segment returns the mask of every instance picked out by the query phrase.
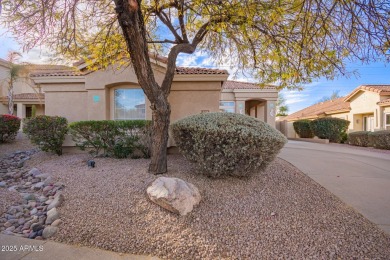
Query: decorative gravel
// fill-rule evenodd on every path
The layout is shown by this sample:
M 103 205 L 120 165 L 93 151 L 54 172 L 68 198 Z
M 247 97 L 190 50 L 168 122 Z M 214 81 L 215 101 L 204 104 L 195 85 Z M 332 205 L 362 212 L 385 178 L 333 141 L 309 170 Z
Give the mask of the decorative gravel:
M 0 216 L 5 212 L 7 211 L 10 206 L 14 205 L 19 204 L 22 202 L 22 198 L 18 192 L 12 191 L 8 191 L 7 189 L 0 187 Z
M 187 217 L 181 217 L 165 210 L 148 200 L 145 189 L 157 177 L 146 172 L 149 160 L 143 159 L 134 160 L 130 159 L 118 160 L 106 158 L 96 158 L 96 168 L 88 168 L 86 161 L 91 158 L 85 154 L 55 156 L 38 153 L 27 163 L 51 175 L 66 185 L 64 190 L 65 202 L 59 210 L 63 224 L 53 240 L 74 244 L 101 248 L 118 252 L 158 256 L 167 259 L 265 259 L 286 258 L 301 259 L 305 258 L 324 259 L 390 259 L 390 236 L 381 231 L 373 224 L 290 164 L 280 159 L 275 160 L 265 173 L 242 179 L 233 178 L 213 179 L 196 175 L 188 162 L 179 155 L 169 155 L 169 173 L 162 176 L 178 177 L 197 186 L 202 196 L 202 202 Z
M 34 148 L 34 147 L 31 143 L 26 137 L 23 133 L 19 132 L 16 137 L 14 141 L 9 142 L 0 144 L 0 158 L 4 157 L 4 156 L 16 151 L 23 151 L 28 150 Z

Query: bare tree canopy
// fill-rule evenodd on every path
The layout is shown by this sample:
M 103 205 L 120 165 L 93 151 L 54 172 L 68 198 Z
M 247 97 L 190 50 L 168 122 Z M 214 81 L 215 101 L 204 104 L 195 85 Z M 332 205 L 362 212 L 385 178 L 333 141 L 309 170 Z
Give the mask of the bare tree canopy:
M 4 0 L 3 5 L 2 23 L 18 38 L 26 50 L 38 45 L 44 45 L 59 54 L 73 58 L 88 58 L 100 66 L 105 66 L 124 57 L 130 58 L 140 84 L 152 105 L 154 137 L 155 144 L 152 154 L 151 172 L 160 173 L 166 171 L 166 158 L 162 155 L 166 146 L 170 109 L 167 99 L 175 70 L 178 53 L 192 53 L 197 49 L 202 49 L 217 61 L 228 59 L 240 69 L 248 69 L 253 71 L 260 81 L 266 83 L 277 82 L 281 88 L 293 88 L 322 76 L 332 78 L 338 73 L 344 74 L 346 57 L 366 62 L 381 58 L 386 59 L 390 46 L 390 2 L 386 0 L 331 0 L 327 1 L 315 0 L 225 0 L 102 0 L 98 1 L 76 0 L 44 0 L 38 1 L 16 0 Z M 151 66 L 149 55 L 150 51 L 168 53 L 168 64 L 166 74 L 161 86 L 156 83 Z

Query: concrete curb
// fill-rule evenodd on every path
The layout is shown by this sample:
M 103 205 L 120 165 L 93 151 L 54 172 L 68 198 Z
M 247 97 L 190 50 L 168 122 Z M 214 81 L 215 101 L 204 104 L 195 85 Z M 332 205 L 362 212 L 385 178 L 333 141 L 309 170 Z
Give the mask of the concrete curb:
M 44 240 L 36 240 L 23 238 L 15 236 L 0 234 L 0 259 L 5 260 L 33 259 L 40 260 L 65 259 L 70 260 L 74 259 L 77 260 L 83 259 L 90 260 L 104 260 L 108 259 L 113 260 L 157 260 L 160 258 L 147 256 L 126 254 L 121 254 L 103 250 L 94 248 L 75 246 Z

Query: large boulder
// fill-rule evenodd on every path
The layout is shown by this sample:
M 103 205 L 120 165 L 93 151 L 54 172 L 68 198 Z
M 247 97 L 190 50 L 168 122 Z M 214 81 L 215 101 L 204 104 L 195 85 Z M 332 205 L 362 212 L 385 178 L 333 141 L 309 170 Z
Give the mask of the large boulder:
M 158 177 L 147 189 L 147 193 L 151 201 L 172 212 L 179 214 L 183 216 L 187 214 L 193 210 L 193 207 L 197 205 L 201 201 L 201 196 L 197 188 L 192 184 L 184 181 L 178 178 Z

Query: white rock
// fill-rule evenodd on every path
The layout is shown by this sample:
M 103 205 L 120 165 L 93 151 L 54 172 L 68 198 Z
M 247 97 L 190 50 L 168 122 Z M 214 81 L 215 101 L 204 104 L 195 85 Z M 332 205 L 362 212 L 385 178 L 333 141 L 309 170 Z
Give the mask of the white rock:
M 51 237 L 55 235 L 58 231 L 58 227 L 51 226 L 47 226 L 43 231 L 42 237 L 46 239 Z
M 149 199 L 164 208 L 172 212 L 177 213 L 183 216 L 187 214 L 193 210 L 193 207 L 197 205 L 201 201 L 201 196 L 197 188 L 192 184 L 184 181 L 178 178 L 159 177 L 147 188 L 147 192 Z
M 45 223 L 46 225 L 50 225 L 52 223 L 56 220 L 59 219 L 59 214 L 56 209 L 57 208 L 53 208 L 47 212 L 47 217 Z
M 41 171 L 36 168 L 32 168 L 28 173 L 30 175 L 34 176 L 34 177 L 42 173 L 41 172 Z
M 55 196 L 55 197 L 49 205 L 47 209 L 50 210 L 53 208 L 61 206 L 61 204 L 62 204 L 64 200 L 64 196 L 61 194 L 57 195 L 59 196 Z

